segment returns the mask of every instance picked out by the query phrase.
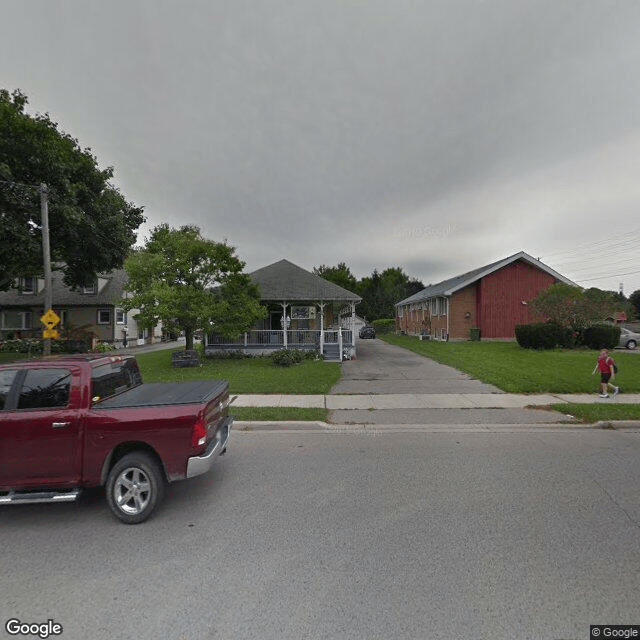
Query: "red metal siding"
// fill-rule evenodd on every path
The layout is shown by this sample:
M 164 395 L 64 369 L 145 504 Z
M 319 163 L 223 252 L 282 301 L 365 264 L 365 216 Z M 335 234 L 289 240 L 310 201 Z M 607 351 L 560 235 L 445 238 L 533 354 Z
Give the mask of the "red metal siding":
M 538 320 L 530 305 L 524 303 L 534 298 L 542 291 L 554 283 L 555 279 L 550 275 L 522 261 L 517 261 L 483 278 L 480 282 L 478 293 L 478 325 L 481 331 L 481 338 L 514 338 L 516 324 L 528 323 Z

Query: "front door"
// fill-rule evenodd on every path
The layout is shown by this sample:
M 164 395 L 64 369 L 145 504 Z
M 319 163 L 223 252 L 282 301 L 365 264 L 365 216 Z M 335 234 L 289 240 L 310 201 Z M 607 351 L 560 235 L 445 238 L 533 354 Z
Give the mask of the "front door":
M 272 311 L 270 314 L 270 330 L 277 330 L 282 331 L 283 328 L 282 323 L 282 311 L 278 312 Z
M 0 487 L 61 486 L 77 484 L 81 478 L 81 441 L 79 409 L 76 397 L 72 398 L 71 389 L 79 387 L 79 373 L 66 368 L 31 368 L 17 372 L 10 403 L 0 414 Z

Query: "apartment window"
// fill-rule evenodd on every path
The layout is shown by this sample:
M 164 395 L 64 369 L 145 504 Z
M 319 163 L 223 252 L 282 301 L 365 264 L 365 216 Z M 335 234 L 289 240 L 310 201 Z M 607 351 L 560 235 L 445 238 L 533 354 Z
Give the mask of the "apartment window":
M 6 311 L 2 313 L 2 328 L 8 330 L 24 330 L 32 328 L 32 312 L 28 311 Z
M 111 313 L 109 309 L 99 309 L 97 313 L 97 324 L 109 324 L 111 320 Z
M 123 309 L 116 309 L 115 312 L 116 324 L 121 325 L 123 325 L 127 323 L 126 313 L 125 313 Z

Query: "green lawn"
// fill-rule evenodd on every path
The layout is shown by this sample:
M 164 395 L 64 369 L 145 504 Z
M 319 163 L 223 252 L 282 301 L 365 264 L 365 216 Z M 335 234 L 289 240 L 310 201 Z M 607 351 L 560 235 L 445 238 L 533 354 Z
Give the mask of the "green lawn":
M 550 407 L 555 411 L 571 415 L 583 422 L 588 423 L 593 423 L 606 420 L 640 420 L 640 404 L 615 404 L 612 401 L 603 401 L 602 403 L 588 404 L 557 404 Z
M 234 403 L 230 408 L 229 412 L 236 420 L 243 421 L 319 421 L 326 422 L 328 415 L 327 409 L 315 408 L 273 407 L 236 407 Z
M 0 352 L 0 364 L 8 363 L 19 360 L 24 360 L 29 359 L 29 355 L 25 353 L 5 352 Z
M 506 392 L 515 393 L 582 393 L 597 392 L 599 385 L 599 375 L 591 376 L 599 353 L 591 350 L 563 350 L 539 351 L 520 348 L 515 342 L 451 342 L 421 341 L 416 337 L 387 334 L 380 337 L 389 343 L 403 347 L 444 364 L 450 365 L 469 374 L 475 378 L 494 385 Z M 619 368 L 616 382 L 624 392 L 640 393 L 640 355 L 617 351 L 612 354 Z
M 145 382 L 165 382 L 223 378 L 229 380 L 231 394 L 326 394 L 340 378 L 340 364 L 321 361 L 306 361 L 290 367 L 275 367 L 269 358 L 251 358 L 238 360 L 201 358 L 201 366 L 192 368 L 172 368 L 171 363 L 171 349 L 151 352 L 141 353 L 136 356 Z

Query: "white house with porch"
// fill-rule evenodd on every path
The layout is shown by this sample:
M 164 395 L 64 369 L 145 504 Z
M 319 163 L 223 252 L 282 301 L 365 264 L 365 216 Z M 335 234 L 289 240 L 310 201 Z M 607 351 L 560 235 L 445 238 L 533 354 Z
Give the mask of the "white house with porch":
M 239 350 L 262 355 L 282 348 L 318 350 L 326 360 L 338 361 L 355 356 L 356 320 L 355 305 L 362 300 L 358 295 L 320 277 L 286 260 L 281 260 L 249 274 L 251 281 L 259 287 L 262 303 L 267 309 L 267 315 L 250 331 L 230 340 L 214 333 L 205 336 L 205 352 L 209 354 L 222 350 L 231 351 Z

